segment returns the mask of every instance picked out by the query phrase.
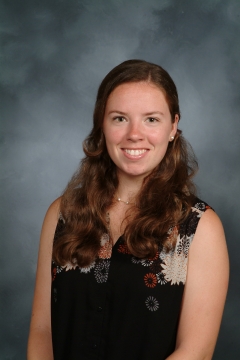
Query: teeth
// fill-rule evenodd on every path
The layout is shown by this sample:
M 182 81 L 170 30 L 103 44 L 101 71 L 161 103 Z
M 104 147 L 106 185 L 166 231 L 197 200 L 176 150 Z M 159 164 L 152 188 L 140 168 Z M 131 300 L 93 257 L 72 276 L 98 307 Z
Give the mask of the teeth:
M 148 150 L 144 149 L 140 149 L 136 150 L 130 149 L 125 149 L 124 151 L 129 154 L 132 155 L 136 155 L 134 156 L 140 155 L 146 152 Z

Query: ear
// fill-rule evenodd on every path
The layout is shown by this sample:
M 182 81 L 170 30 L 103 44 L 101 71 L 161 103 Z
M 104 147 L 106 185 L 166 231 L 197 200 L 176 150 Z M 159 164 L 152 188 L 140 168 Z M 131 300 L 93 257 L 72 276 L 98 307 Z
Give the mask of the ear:
M 179 119 L 179 115 L 176 114 L 175 117 L 174 122 L 172 124 L 172 130 L 170 134 L 171 138 L 172 136 L 175 137 L 177 131 Z

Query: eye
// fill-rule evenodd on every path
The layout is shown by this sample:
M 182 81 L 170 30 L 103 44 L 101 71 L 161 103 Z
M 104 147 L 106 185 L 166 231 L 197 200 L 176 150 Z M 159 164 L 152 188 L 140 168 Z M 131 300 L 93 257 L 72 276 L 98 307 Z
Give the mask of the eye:
M 158 119 L 151 117 L 149 117 L 148 119 L 147 117 L 147 121 L 150 123 L 154 123 L 158 122 Z
M 124 122 L 125 120 L 125 118 L 121 116 L 118 116 L 114 117 L 114 120 L 117 122 Z

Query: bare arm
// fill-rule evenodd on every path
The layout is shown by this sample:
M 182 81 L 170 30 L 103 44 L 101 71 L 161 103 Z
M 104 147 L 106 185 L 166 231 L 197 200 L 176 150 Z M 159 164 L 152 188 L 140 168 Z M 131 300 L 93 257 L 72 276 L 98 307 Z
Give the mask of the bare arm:
M 58 219 L 59 212 L 60 198 L 59 198 L 50 206 L 46 214 L 43 224 L 40 241 L 38 261 L 33 305 L 28 344 L 27 359 L 30 360 L 53 360 L 51 332 L 51 316 L 50 312 L 51 282 L 51 263 L 53 239 Z
M 181 312 L 176 345 L 176 351 L 165 360 L 211 360 L 215 346 L 219 330 L 227 292 L 229 272 L 229 263 L 224 233 L 221 222 L 216 214 L 211 210 L 207 210 L 200 220 L 194 239 L 189 252 L 188 273 L 184 292 Z

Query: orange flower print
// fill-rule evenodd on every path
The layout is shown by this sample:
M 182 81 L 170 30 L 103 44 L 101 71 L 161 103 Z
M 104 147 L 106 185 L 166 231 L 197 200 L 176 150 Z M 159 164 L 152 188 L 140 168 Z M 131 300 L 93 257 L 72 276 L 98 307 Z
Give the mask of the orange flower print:
M 145 285 L 148 287 L 153 288 L 157 285 L 157 279 L 156 275 L 152 273 L 149 273 L 145 275 L 144 278 Z
M 120 244 L 118 247 L 118 252 L 125 254 L 130 254 L 130 252 L 126 244 Z
M 153 261 L 157 260 L 159 256 L 159 253 L 158 250 L 153 258 L 149 258 L 148 260 Z
M 107 241 L 100 249 L 98 255 L 100 259 L 109 259 L 111 257 L 112 251 L 112 245 L 110 241 Z

